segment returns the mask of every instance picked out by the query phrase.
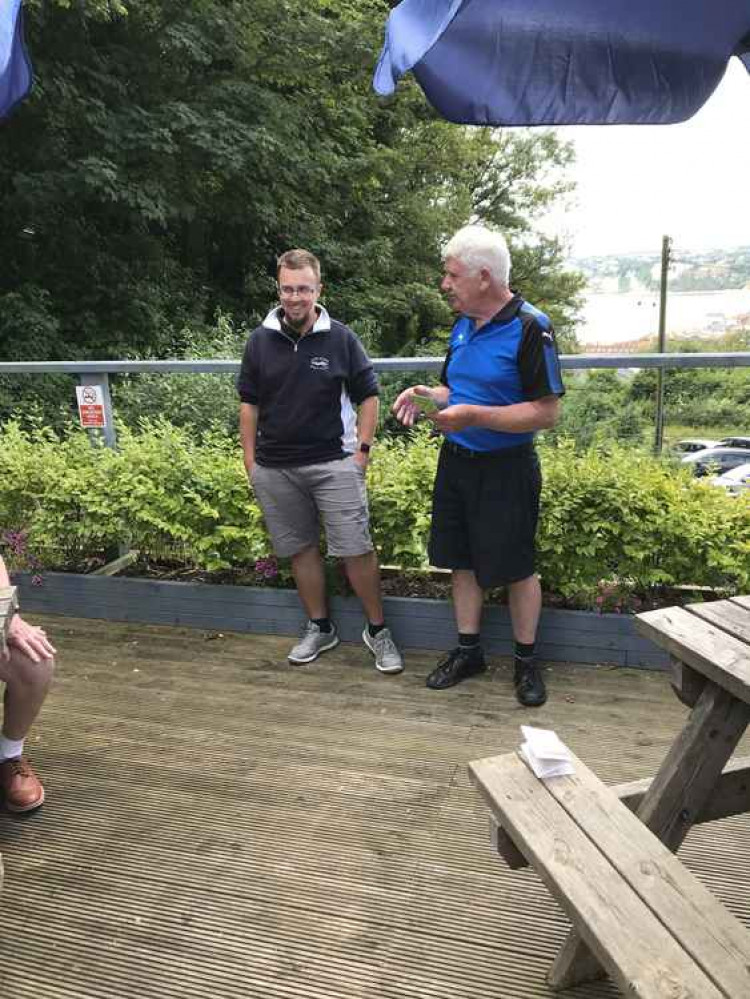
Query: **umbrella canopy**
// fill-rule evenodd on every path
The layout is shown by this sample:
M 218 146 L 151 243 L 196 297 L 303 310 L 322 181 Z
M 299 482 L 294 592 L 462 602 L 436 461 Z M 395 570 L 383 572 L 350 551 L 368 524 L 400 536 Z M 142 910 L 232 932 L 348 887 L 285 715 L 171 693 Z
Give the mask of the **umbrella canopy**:
M 686 120 L 698 110 L 717 86 L 732 55 L 738 55 L 750 71 L 750 0 L 404 0 L 391 12 L 373 86 L 381 96 L 393 93 L 398 78 L 411 69 L 427 97 L 442 116 L 457 123 L 493 125 L 668 123 Z
M 0 118 L 7 116 L 13 109 L 30 91 L 32 80 L 32 70 L 23 39 L 21 0 L 1 0 L 0 5 Z

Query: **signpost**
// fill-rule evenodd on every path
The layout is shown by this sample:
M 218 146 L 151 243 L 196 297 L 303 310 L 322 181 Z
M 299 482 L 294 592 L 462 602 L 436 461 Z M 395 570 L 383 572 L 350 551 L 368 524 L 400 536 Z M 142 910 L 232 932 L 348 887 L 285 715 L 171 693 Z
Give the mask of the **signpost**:
M 79 376 L 80 384 L 76 386 L 76 393 L 80 423 L 83 428 L 88 430 L 93 444 L 102 442 L 96 440 L 101 432 L 106 447 L 116 448 L 116 436 L 113 421 L 112 406 L 108 376 L 105 372 Z
M 107 425 L 102 388 L 100 385 L 86 385 L 76 386 L 76 392 L 81 426 L 86 429 L 97 428 L 103 428 Z

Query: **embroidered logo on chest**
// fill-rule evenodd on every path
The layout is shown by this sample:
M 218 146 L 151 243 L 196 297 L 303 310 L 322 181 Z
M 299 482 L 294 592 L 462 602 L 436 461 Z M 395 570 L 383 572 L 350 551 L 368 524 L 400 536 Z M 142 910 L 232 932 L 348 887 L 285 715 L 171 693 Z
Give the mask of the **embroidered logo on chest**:
M 325 371 L 329 369 L 329 359 L 324 357 L 317 356 L 310 359 L 310 368 L 314 370 Z

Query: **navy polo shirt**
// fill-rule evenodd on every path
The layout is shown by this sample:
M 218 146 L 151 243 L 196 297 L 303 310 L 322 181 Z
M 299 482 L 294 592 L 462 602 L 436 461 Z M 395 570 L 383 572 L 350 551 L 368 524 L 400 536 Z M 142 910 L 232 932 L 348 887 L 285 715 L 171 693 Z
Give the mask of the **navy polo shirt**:
M 539 399 L 550 395 L 563 396 L 564 390 L 555 335 L 549 317 L 516 295 L 489 322 L 477 330 L 473 319 L 466 316 L 459 318 L 452 329 L 448 351 L 440 379 L 450 389 L 449 405 L 464 404 L 488 406 L 503 406 Z M 483 428 L 467 428 L 459 432 L 445 435 L 450 441 L 475 451 L 493 451 L 533 441 L 534 433 L 506 433 Z

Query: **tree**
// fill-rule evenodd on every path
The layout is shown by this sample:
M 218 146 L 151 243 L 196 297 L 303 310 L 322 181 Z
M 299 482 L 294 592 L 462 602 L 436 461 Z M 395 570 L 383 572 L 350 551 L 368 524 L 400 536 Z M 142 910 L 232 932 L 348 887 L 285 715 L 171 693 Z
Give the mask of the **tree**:
M 370 78 L 388 6 L 383 0 L 165 0 L 33 0 L 29 5 L 29 39 L 38 80 L 33 95 L 0 131 L 0 359 L 180 354 L 187 341 L 182 330 L 203 328 L 218 309 L 236 319 L 261 316 L 274 297 L 274 258 L 295 244 L 311 248 L 324 262 L 325 296 L 331 310 L 357 325 L 377 354 L 413 353 L 451 323 L 438 289 L 440 245 L 458 226 L 474 218 L 505 228 L 514 250 L 516 280 L 526 296 L 551 313 L 564 334 L 574 312 L 579 280 L 564 271 L 559 245 L 533 236 L 533 219 L 563 192 L 562 174 L 571 153 L 552 133 L 525 134 L 459 128 L 437 118 L 415 85 L 403 87 L 397 100 L 384 105 L 371 93 Z

